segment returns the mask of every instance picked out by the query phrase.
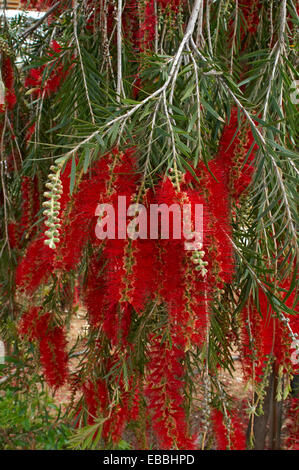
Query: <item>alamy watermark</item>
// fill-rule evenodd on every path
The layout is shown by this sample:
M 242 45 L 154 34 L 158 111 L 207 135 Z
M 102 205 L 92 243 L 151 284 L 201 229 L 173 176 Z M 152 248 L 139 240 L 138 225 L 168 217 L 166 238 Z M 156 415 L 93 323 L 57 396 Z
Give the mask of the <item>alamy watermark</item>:
M 150 204 L 148 210 L 143 204 L 133 203 L 127 207 L 127 203 L 126 196 L 118 196 L 117 205 L 116 209 L 111 203 L 106 203 L 98 204 L 95 213 L 98 219 L 95 229 L 95 233 L 98 239 L 124 239 L 129 238 L 133 240 L 142 239 L 168 239 L 177 240 L 184 239 L 184 250 L 197 250 L 202 247 L 203 233 L 203 204 L 182 204 L 174 203 L 168 206 L 167 204 Z

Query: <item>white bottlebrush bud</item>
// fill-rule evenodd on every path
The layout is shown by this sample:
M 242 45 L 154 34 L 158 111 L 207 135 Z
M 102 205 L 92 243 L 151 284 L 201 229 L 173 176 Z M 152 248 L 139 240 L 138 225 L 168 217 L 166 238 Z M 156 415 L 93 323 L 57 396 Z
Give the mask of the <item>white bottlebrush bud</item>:
M 47 230 L 45 233 L 45 234 L 49 239 L 52 235 L 52 231 L 51 230 Z
M 42 203 L 43 207 L 51 207 L 51 201 L 45 201 Z
M 43 223 L 45 223 L 45 225 L 51 228 L 53 228 L 57 225 L 54 223 L 50 220 L 47 220 Z
M 47 191 L 46 190 L 43 194 L 45 197 L 50 198 L 51 197 L 51 193 Z
M 49 244 L 48 244 L 51 249 L 55 249 L 56 248 L 55 243 L 53 239 L 50 239 L 49 242 Z

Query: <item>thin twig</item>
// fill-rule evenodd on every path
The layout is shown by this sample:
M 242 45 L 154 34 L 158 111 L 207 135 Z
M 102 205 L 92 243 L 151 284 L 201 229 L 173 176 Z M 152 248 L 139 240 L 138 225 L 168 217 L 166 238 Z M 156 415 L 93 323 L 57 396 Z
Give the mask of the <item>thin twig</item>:
M 61 0 L 60 0 L 51 7 L 45 14 L 45 15 L 35 22 L 34 24 L 24 31 L 24 33 L 20 36 L 20 40 L 24 40 L 25 39 L 42 24 L 48 17 L 49 16 L 57 9 L 61 2 Z
M 116 98 L 119 103 L 121 99 L 121 94 L 123 90 L 122 71 L 122 0 L 117 0 L 117 85 L 116 92 L 117 96 Z

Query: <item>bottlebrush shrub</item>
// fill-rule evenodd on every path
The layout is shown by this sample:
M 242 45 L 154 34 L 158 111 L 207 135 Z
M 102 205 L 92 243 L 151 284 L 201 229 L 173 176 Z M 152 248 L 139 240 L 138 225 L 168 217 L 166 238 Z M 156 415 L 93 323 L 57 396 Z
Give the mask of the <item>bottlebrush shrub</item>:
M 35 234 L 37 229 L 34 225 L 37 221 L 37 215 L 40 209 L 39 181 L 37 175 L 33 179 L 29 177 L 25 176 L 22 178 L 21 189 L 22 204 L 21 211 L 21 217 L 19 225 L 22 237 L 26 239 L 32 238 Z
M 30 244 L 17 270 L 16 284 L 25 288 L 28 295 L 33 295 L 36 289 L 47 280 L 52 272 L 58 279 L 67 271 L 76 271 L 84 250 L 89 250 L 88 267 L 82 291 L 82 300 L 87 308 L 90 326 L 96 337 L 101 331 L 101 341 L 96 340 L 95 347 L 100 352 L 96 366 L 95 381 L 89 377 L 86 385 L 81 385 L 90 423 L 95 416 L 104 416 L 105 422 L 102 433 L 105 442 L 119 440 L 124 427 L 132 418 L 128 401 L 132 393 L 127 384 L 135 374 L 141 375 L 135 368 L 131 376 L 125 379 L 123 370 L 118 371 L 118 400 L 115 405 L 111 379 L 105 380 L 103 374 L 110 374 L 124 359 L 123 355 L 134 355 L 132 339 L 136 323 L 146 321 L 148 309 L 165 311 L 167 328 L 156 335 L 150 334 L 143 339 L 147 358 L 144 374 L 140 379 L 140 387 L 134 391 L 135 402 L 141 400 L 151 412 L 152 429 L 159 445 L 165 448 L 195 448 L 195 436 L 191 436 L 187 424 L 184 396 L 187 353 L 195 347 L 201 347 L 205 341 L 210 319 L 210 301 L 230 278 L 233 267 L 231 259 L 232 252 L 224 233 L 219 236 L 219 229 L 230 231 L 228 192 L 224 187 L 216 166 L 214 170 L 219 182 L 212 184 L 207 168 L 202 167 L 197 170 L 201 191 L 196 186 L 196 180 L 190 175 L 179 175 L 174 171 L 160 179 L 153 190 L 144 188 L 138 177 L 135 147 L 121 151 L 116 148 L 99 159 L 93 166 L 89 174 L 82 177 L 72 196 L 68 196 L 67 176 L 70 168 L 61 175 L 61 207 L 59 213 L 61 224 L 56 250 L 51 249 L 43 243 L 44 237 L 42 233 Z M 95 235 L 97 205 L 102 202 L 110 203 L 116 208 L 119 195 L 126 196 L 126 211 L 130 203 L 142 202 L 147 208 L 151 204 L 193 204 L 191 216 L 191 230 L 196 229 L 194 204 L 204 204 L 204 236 L 195 251 L 185 250 L 184 240 L 162 239 L 160 226 L 158 239 L 107 239 L 101 242 Z M 66 358 L 62 352 L 63 338 L 62 333 L 54 327 L 38 341 L 46 378 L 52 386 L 57 378 L 56 387 L 65 382 L 63 368 Z M 62 360 L 50 375 L 51 361 L 59 355 Z M 116 233 L 118 232 L 118 213 L 116 209 Z M 100 387 L 101 392 L 102 399 L 95 396 Z M 170 222 L 170 235 L 173 230 L 173 218 Z M 23 321 L 26 326 L 26 314 Z

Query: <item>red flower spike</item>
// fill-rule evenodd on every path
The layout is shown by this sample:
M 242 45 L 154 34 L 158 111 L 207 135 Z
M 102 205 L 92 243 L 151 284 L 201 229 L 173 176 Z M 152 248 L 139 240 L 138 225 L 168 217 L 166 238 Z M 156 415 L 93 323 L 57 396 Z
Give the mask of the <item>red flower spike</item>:
M 140 25 L 138 33 L 139 42 L 140 46 L 139 47 L 141 52 L 145 51 L 152 48 L 154 42 L 155 34 L 156 23 L 157 19 L 155 13 L 154 0 L 147 0 L 145 7 L 144 14 L 144 18 Z
M 220 141 L 217 157 L 219 164 L 223 169 L 223 174 L 226 178 L 226 182 L 230 192 L 230 196 L 237 202 L 241 196 L 246 190 L 251 181 L 254 169 L 253 165 L 256 151 L 258 147 L 254 143 L 254 139 L 250 128 L 241 117 L 240 122 L 240 127 L 238 131 L 238 110 L 236 107 L 231 110 L 230 122 L 225 125 Z M 247 155 L 249 151 L 251 152 L 249 156 Z
M 215 409 L 213 410 L 212 411 L 212 415 L 213 429 L 215 437 L 216 443 L 216 449 L 219 450 L 227 450 L 229 443 L 227 435 L 227 430 L 224 424 L 223 413 L 219 410 Z
M 151 414 L 153 430 L 156 436 L 158 443 L 160 449 L 166 449 L 177 448 L 187 450 L 195 449 L 195 436 L 189 437 L 187 428 L 185 412 L 183 407 L 184 369 L 181 363 L 184 353 L 174 345 L 170 346 L 166 341 L 162 342 L 162 337 L 157 337 L 151 336 L 149 340 L 151 345 L 149 353 L 148 372 L 146 379 L 146 384 L 145 393 L 148 399 L 148 406 Z
M 68 370 L 67 366 L 68 362 L 68 356 L 66 350 L 66 339 L 63 331 L 60 327 L 56 326 L 46 333 L 41 339 L 39 344 L 40 356 L 40 360 L 43 367 L 46 381 L 51 386 L 55 388 L 61 387 L 66 381 L 68 374 Z
M 66 350 L 66 340 L 64 332 L 62 328 L 56 325 L 52 327 L 50 313 L 43 313 L 40 307 L 35 307 L 30 308 L 21 318 L 18 329 L 20 336 L 26 336 L 31 341 L 37 341 L 39 344 L 40 360 L 44 370 L 45 378 L 49 385 L 56 388 L 61 386 L 65 383 L 68 373 L 67 369 L 68 357 Z

